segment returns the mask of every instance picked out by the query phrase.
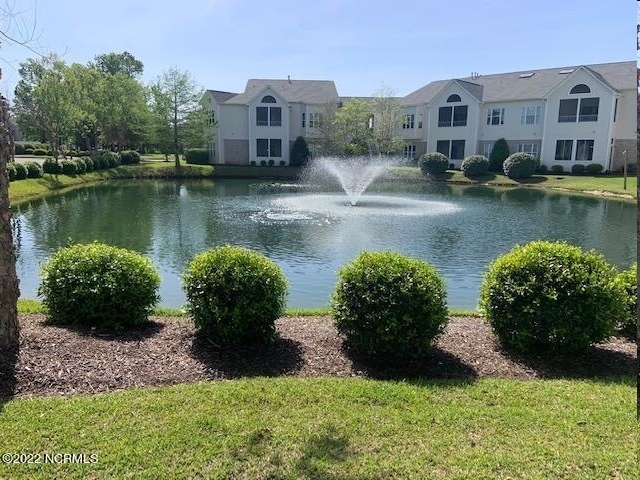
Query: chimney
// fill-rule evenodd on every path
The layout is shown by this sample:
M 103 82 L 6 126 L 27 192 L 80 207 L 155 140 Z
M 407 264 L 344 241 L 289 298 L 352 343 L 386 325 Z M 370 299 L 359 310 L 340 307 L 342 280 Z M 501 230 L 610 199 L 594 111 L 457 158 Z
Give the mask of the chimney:
M 292 84 L 291 83 L 290 75 L 287 76 L 288 83 Z

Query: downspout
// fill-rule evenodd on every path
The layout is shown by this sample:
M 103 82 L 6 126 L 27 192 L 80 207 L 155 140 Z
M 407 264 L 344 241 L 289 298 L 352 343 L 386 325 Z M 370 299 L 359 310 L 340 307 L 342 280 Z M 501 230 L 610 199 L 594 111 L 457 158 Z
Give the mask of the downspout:
M 609 126 L 606 145 L 606 151 L 607 159 L 605 167 L 605 171 L 611 172 L 611 166 L 613 159 L 614 145 L 612 142 L 613 138 L 612 137 L 614 113 L 615 109 L 615 102 L 618 97 L 615 93 L 612 97 L 612 101 L 610 113 L 610 117 Z

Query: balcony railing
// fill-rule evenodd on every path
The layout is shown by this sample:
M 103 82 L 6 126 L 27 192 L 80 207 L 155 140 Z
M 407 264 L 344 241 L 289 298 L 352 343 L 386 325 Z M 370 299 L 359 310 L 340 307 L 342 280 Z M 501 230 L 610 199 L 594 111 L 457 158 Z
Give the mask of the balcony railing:
M 558 118 L 558 122 L 561 123 L 569 123 L 576 122 L 577 116 L 575 115 L 559 115 Z
M 598 120 L 598 116 L 597 114 L 593 115 L 593 114 L 588 115 L 584 114 L 586 115 L 580 114 L 578 120 L 581 122 L 594 122 Z

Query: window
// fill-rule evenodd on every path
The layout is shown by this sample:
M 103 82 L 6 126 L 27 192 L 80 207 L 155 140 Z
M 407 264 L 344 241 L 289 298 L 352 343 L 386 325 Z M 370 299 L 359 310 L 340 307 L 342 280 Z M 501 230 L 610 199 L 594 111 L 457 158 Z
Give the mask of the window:
M 522 107 L 521 118 L 521 124 L 526 125 L 539 124 L 541 116 L 541 106 L 526 106 Z
M 593 161 L 593 156 L 594 140 L 576 140 L 576 156 L 575 160 L 580 161 Z
M 487 125 L 500 125 L 504 124 L 504 120 L 505 110 L 504 108 L 490 108 L 487 112 Z
M 556 147 L 555 160 L 571 160 L 572 156 L 572 150 L 573 140 L 557 140 Z
M 465 106 L 445 107 L 439 107 L 438 127 L 461 126 L 466 126 L 467 122 L 468 106 L 464 105 Z
M 438 140 L 437 142 L 436 151 L 443 154 L 452 160 L 461 160 L 464 158 L 464 154 L 465 140 Z
M 416 146 L 414 145 L 405 145 L 403 155 L 405 159 L 413 159 L 415 158 L 416 150 Z
M 215 112 L 214 110 L 210 110 L 207 119 L 207 124 L 210 125 L 214 125 L 215 123 Z
M 591 93 L 590 89 L 587 85 L 583 84 L 579 84 L 575 86 L 570 90 L 570 94 Z
M 528 153 L 534 156 L 538 157 L 539 154 L 538 149 L 538 144 L 536 143 L 519 143 L 517 146 L 517 152 L 521 152 Z
M 482 146 L 482 153 L 485 157 L 489 158 L 492 150 L 493 148 L 493 143 L 483 143 Z
M 449 96 L 446 101 L 448 103 L 460 102 L 461 101 L 461 97 L 457 94 L 453 94 Z
M 304 111 L 302 114 L 302 128 L 305 128 L 306 122 L 306 117 Z
M 256 125 L 261 126 L 281 126 L 281 107 L 256 107 Z
M 282 157 L 282 143 L 281 139 L 271 139 L 258 138 L 256 141 L 256 153 L 258 157 Z
M 618 98 L 615 99 L 614 108 L 614 114 L 613 121 L 616 122 L 617 116 L 618 102 Z
M 320 126 L 321 118 L 321 114 L 317 112 L 314 112 L 309 114 L 309 127 L 312 128 L 316 128 Z
M 563 123 L 580 121 L 578 122 L 586 122 L 597 121 L 598 117 L 599 103 L 599 97 L 589 97 L 591 98 L 571 99 L 560 99 L 558 122 Z
M 402 128 L 405 129 L 413 129 L 414 127 L 414 121 L 415 115 L 413 114 L 406 114 L 408 115 L 404 115 L 404 118 Z
M 577 118 L 578 99 L 561 99 L 560 102 L 559 109 L 558 122 L 564 123 L 569 122 L 575 122 Z
M 585 121 L 597 121 L 598 117 L 599 97 L 593 98 L 584 98 L 580 99 L 580 103 L 579 116 L 578 121 L 582 122 Z
M 261 103 L 276 103 L 276 101 L 274 97 L 270 95 L 269 95 L 262 97 Z

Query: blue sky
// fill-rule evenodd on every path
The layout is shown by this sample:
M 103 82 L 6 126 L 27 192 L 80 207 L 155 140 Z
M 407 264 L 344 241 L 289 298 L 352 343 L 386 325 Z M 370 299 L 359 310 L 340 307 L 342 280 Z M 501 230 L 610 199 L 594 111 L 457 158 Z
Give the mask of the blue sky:
M 34 33 L 29 46 L 40 53 L 56 52 L 68 63 L 86 63 L 101 53 L 128 51 L 145 64 L 144 83 L 152 82 L 163 71 L 171 67 L 186 71 L 204 88 L 238 92 L 243 90 L 248 78 L 333 79 L 341 96 L 369 96 L 384 87 L 390 88 L 398 95 L 405 95 L 434 80 L 469 76 L 472 71 L 487 74 L 550 67 L 634 60 L 636 5 L 629 0 L 437 0 L 356 1 L 322 0 L 311 1 L 297 0 L 147 0 L 0 0 L 1 5 L 17 14 L 11 22 L 0 19 L 3 31 L 22 39 Z M 35 55 L 32 51 L 3 39 L 0 49 L 0 66 L 3 71 L 0 92 L 10 97 L 17 81 L 19 63 Z

